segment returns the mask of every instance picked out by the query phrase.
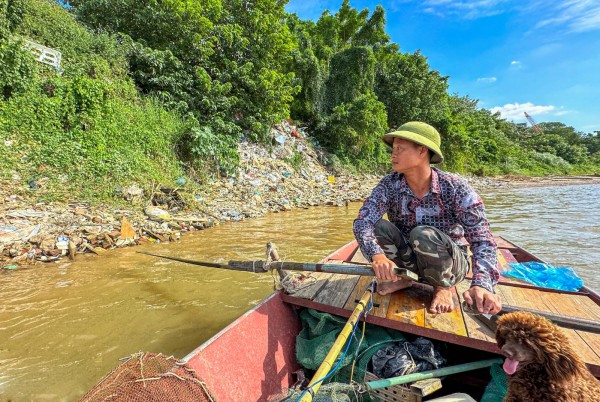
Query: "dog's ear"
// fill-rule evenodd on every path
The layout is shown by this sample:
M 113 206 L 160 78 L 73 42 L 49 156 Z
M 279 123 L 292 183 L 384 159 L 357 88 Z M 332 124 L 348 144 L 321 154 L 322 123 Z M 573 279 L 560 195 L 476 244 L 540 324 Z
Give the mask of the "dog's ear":
M 531 348 L 535 351 L 538 359 L 545 367 L 550 379 L 558 381 L 564 380 L 567 377 L 578 374 L 579 369 L 583 363 L 572 348 L 567 337 L 555 325 L 551 324 L 544 328 L 538 328 L 537 333 L 537 339 L 529 343 Z
M 570 376 L 578 375 L 579 367 L 578 358 L 571 349 L 568 346 L 557 355 L 544 355 L 544 365 L 548 373 L 549 379 L 556 381 L 561 381 Z

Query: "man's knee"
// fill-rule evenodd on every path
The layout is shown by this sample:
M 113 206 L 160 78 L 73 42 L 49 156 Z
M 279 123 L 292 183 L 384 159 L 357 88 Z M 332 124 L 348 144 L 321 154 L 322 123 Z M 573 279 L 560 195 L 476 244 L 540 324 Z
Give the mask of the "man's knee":
M 375 225 L 374 232 L 376 237 L 382 237 L 391 238 L 395 237 L 396 233 L 399 233 L 399 229 L 392 223 L 385 219 L 380 219 Z
M 409 241 L 410 245 L 415 251 L 420 252 L 430 253 L 438 250 L 438 246 L 440 242 L 439 236 L 437 234 L 436 229 L 430 226 L 417 226 L 410 232 Z

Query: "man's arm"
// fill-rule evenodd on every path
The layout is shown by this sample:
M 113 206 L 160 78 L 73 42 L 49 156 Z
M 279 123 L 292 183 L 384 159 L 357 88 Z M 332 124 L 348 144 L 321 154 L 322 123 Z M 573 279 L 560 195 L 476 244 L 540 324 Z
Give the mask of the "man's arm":
M 385 254 L 377 242 L 374 231 L 376 223 L 381 219 L 388 209 L 388 192 L 387 187 L 389 184 L 389 176 L 385 176 L 380 182 L 372 191 L 371 195 L 367 198 L 359 211 L 358 216 L 353 223 L 353 231 L 363 256 L 371 263 L 374 255 L 381 254 Z
M 501 308 L 501 301 L 499 296 L 494 293 L 494 288 L 499 278 L 497 250 L 497 246 L 489 227 L 483 202 L 477 193 L 465 183 L 457 192 L 457 218 L 464 230 L 464 235 L 471 247 L 473 267 L 473 277 L 470 289 L 462 295 L 469 304 L 475 303 L 479 311 L 483 313 L 498 313 Z

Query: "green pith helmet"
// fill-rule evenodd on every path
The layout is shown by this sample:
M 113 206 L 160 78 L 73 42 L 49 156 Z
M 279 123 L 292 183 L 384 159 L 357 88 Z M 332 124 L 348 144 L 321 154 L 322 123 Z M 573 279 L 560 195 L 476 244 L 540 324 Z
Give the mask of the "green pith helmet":
M 416 121 L 412 121 L 402 125 L 395 131 L 388 133 L 383 136 L 383 140 L 388 146 L 393 146 L 394 138 L 400 138 L 408 140 L 424 146 L 431 150 L 434 154 L 431 159 L 430 163 L 441 163 L 443 160 L 443 156 L 440 147 L 441 141 L 439 132 L 435 128 L 428 124 Z

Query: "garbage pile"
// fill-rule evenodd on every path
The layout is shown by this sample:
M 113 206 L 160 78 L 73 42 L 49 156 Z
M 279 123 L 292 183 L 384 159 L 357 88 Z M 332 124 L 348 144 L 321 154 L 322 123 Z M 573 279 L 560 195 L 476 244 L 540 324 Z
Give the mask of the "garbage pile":
M 202 216 L 169 216 L 167 221 L 161 209 L 154 207 L 147 207 L 144 211 L 124 210 L 103 211 L 99 209 L 91 210 L 87 205 L 74 205 L 60 206 L 51 204 L 45 205 L 38 204 L 35 208 L 7 210 L 0 219 L 0 267 L 7 269 L 15 269 L 22 265 L 29 265 L 39 261 L 44 262 L 55 261 L 66 256 L 73 259 L 76 254 L 88 252 L 100 254 L 111 248 L 121 247 L 138 244 L 145 241 L 155 242 L 179 240 L 182 231 L 201 229 L 212 226 L 213 221 Z M 7 204 L 23 205 L 23 201 L 14 196 Z
M 268 212 L 277 212 L 299 207 L 303 208 L 318 205 L 341 206 L 353 201 L 363 200 L 370 192 L 377 180 L 377 176 L 361 177 L 337 173 L 325 166 L 331 157 L 311 139 L 307 137 L 303 129 L 294 127 L 285 122 L 272 128 L 273 146 L 269 147 L 244 140 L 239 144 L 240 166 L 234 176 L 212 183 L 210 198 L 203 203 L 205 208 L 213 210 L 213 216 L 220 220 L 238 220 L 260 216 Z
M 380 178 L 376 176 L 354 176 L 347 174 L 335 166 L 335 159 L 306 134 L 305 130 L 284 122 L 271 129 L 272 144 L 266 145 L 243 140 L 239 144 L 240 164 L 237 172 L 230 176 L 216 179 L 198 191 L 198 186 L 188 186 L 186 178 L 180 178 L 170 186 L 161 186 L 149 192 L 138 182 L 118 190 L 121 198 L 128 203 L 128 209 L 112 209 L 91 206 L 86 203 L 57 204 L 37 202 L 10 192 L 11 184 L 0 188 L 0 268 L 13 269 L 38 262 L 49 262 L 64 258 L 74 258 L 79 252 L 100 254 L 108 249 L 133 245 L 143 242 L 161 242 L 178 240 L 182 233 L 209 228 L 219 223 L 257 217 L 269 213 L 320 205 L 343 206 L 352 201 L 362 201 Z

